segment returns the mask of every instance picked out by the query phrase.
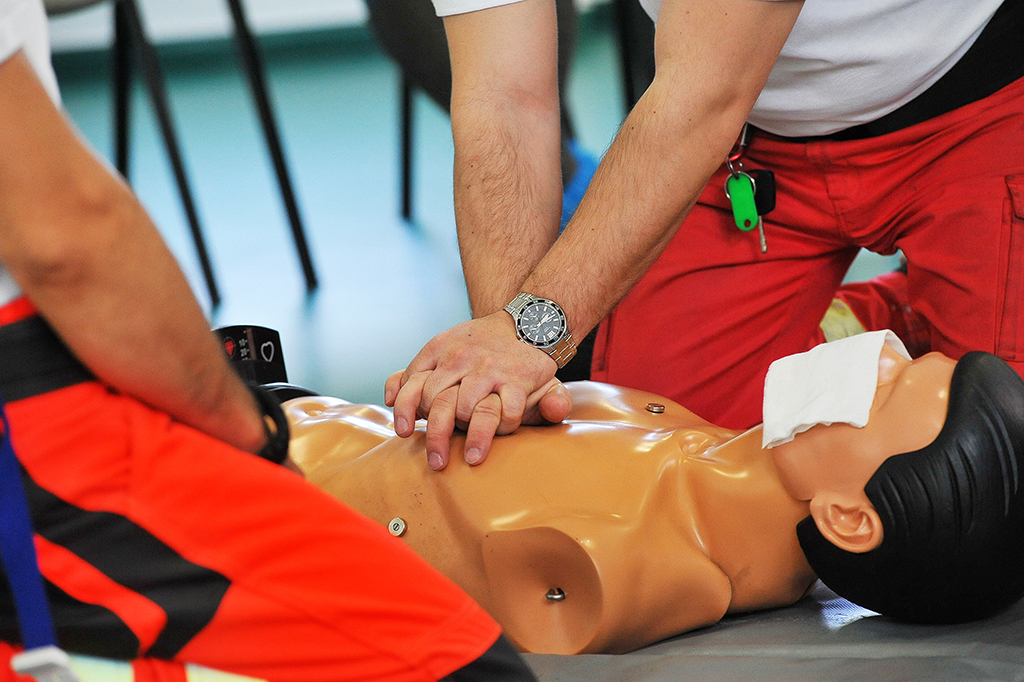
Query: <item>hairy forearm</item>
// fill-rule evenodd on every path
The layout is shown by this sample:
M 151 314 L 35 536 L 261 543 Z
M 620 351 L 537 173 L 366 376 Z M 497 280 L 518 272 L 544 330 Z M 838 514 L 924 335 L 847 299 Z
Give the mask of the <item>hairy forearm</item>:
M 263 444 L 262 424 L 255 403 L 226 361 L 180 269 L 131 191 L 84 144 L 46 96 L 26 61 L 17 55 L 0 65 L 0 190 L 0 259 L 27 295 L 81 361 L 103 381 L 237 447 L 253 451 Z
M 561 237 L 527 277 L 522 289 L 557 300 L 566 311 L 574 336 L 581 337 L 601 321 L 662 253 L 699 197 L 709 177 L 722 165 L 755 101 L 799 11 L 800 3 L 753 2 L 730 7 L 728 3 L 676 3 L 663 5 L 656 45 L 658 71 L 653 83 L 630 114 L 602 162 L 576 214 Z M 722 52 L 720 40 L 708 39 L 709 27 L 715 27 L 714 34 L 734 35 L 741 48 Z
M 455 202 L 460 249 L 473 314 L 477 317 L 497 311 L 517 293 L 522 282 L 556 240 L 561 206 L 561 187 L 558 163 L 557 113 L 554 120 L 532 126 L 515 127 L 504 122 L 487 126 L 488 132 L 469 140 L 461 131 L 474 125 L 463 121 L 453 124 L 458 152 L 455 164 Z
M 256 451 L 263 443 L 262 427 L 250 394 L 230 368 L 179 268 L 141 208 L 127 197 L 114 210 L 79 216 L 74 222 L 79 234 L 89 242 L 86 248 L 80 242 L 74 251 L 53 252 L 37 258 L 12 259 L 12 273 L 27 295 L 81 361 L 104 382 L 222 440 L 249 451 Z
M 456 219 L 465 276 L 475 318 L 500 310 L 518 291 L 524 279 L 556 239 L 561 209 L 560 124 L 554 4 L 543 0 L 530 0 L 489 10 L 446 18 L 453 72 L 452 127 L 456 151 L 454 177 Z
M 594 327 L 641 277 L 668 244 L 703 189 L 707 179 L 724 160 L 746 116 L 745 106 L 728 100 L 711 102 L 703 98 L 681 100 L 661 82 L 656 81 L 633 110 L 602 162 L 585 197 L 563 235 L 530 273 L 522 289 L 557 300 L 567 312 L 573 334 L 580 337 Z

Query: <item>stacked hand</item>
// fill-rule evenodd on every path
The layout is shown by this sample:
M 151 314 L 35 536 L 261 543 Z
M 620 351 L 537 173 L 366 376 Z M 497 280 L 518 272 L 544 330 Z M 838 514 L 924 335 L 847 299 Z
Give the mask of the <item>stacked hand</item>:
M 427 418 L 426 446 L 429 466 L 438 471 L 448 464 L 451 437 L 456 427 L 466 431 L 465 458 L 468 464 L 478 464 L 485 459 L 494 436 L 511 433 L 522 424 L 556 423 L 566 418 L 572 406 L 571 395 L 554 376 L 557 366 L 553 359 L 542 351 L 524 344 L 517 339 L 511 317 L 502 310 L 491 315 L 462 323 L 438 335 L 429 341 L 404 371 L 395 372 L 385 383 L 385 403 L 394 408 L 396 434 L 402 437 L 411 436 L 418 418 Z

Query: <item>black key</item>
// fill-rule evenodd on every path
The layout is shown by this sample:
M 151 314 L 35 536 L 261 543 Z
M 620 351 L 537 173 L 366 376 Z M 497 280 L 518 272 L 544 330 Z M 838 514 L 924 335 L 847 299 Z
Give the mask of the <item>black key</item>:
M 773 171 L 766 169 L 753 169 L 746 172 L 753 178 L 755 185 L 755 204 L 758 215 L 762 216 L 766 215 L 774 209 L 776 204 L 776 185 Z

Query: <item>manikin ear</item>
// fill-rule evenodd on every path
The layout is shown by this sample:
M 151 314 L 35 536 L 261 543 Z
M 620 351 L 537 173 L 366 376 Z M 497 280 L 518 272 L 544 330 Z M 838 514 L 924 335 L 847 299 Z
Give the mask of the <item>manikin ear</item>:
M 863 553 L 875 549 L 883 540 L 883 531 L 881 521 L 873 506 L 864 494 L 858 498 L 834 493 L 820 493 L 810 501 L 810 512 L 821 534 L 829 541 L 841 549 L 855 553 Z

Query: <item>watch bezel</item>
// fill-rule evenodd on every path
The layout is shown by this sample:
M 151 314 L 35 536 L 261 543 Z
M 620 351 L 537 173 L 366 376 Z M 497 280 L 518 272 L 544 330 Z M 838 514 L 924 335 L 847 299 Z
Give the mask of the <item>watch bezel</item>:
M 558 345 L 568 335 L 568 325 L 566 315 L 559 305 L 548 299 L 536 297 L 525 304 L 518 312 L 515 318 L 517 334 L 521 340 L 531 346 L 545 351 Z M 523 325 L 527 310 L 536 306 L 545 306 L 551 309 L 557 316 L 559 324 L 559 331 L 552 341 L 546 342 L 536 339 L 529 333 L 537 329 L 530 330 Z

